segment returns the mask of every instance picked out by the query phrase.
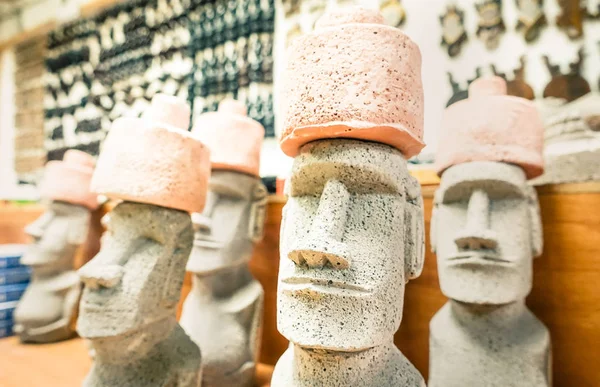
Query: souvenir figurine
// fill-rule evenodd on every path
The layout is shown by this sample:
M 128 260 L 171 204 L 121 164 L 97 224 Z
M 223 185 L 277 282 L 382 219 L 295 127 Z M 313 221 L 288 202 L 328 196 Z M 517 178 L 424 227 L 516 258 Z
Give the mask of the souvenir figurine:
M 542 228 L 536 191 L 527 181 L 543 173 L 543 125 L 534 103 L 519 97 L 506 96 L 506 83 L 500 77 L 479 78 L 469 86 L 469 98 L 446 109 L 443 119 L 442 135 L 436 158 L 436 169 L 441 178 L 439 189 L 435 193 L 431 227 L 431 246 L 437 255 L 439 280 L 442 293 L 450 299 L 430 322 L 430 353 L 428 386 L 433 387 L 495 386 L 551 387 L 551 344 L 549 331 L 525 305 L 525 298 L 532 289 L 533 259 L 542 253 Z
M 263 303 L 263 289 L 249 271 L 248 263 L 252 255 L 254 245 L 262 238 L 265 216 L 267 192 L 259 176 L 260 153 L 265 130 L 259 123 L 249 118 L 244 104 L 234 100 L 223 100 L 217 112 L 202 114 L 196 120 L 193 132 L 211 151 L 212 174 L 209 181 L 207 203 L 203 212 L 191 215 L 195 230 L 194 246 L 186 269 L 193 274 L 192 289 L 184 304 L 180 322 L 185 331 L 200 348 L 203 356 L 203 387 L 253 386 L 256 365 L 258 361 Z
M 380 11 L 384 18 L 387 25 L 394 27 L 399 27 L 403 25 L 406 20 L 406 13 L 400 1 L 401 0 L 382 0 L 379 6 Z
M 81 302 L 77 330 L 82 337 L 89 340 L 95 354 L 93 366 L 82 385 L 88 387 L 124 386 L 150 386 L 197 387 L 201 382 L 201 359 L 199 349 L 177 323 L 176 314 L 187 263 L 194 239 L 190 213 L 203 211 L 210 169 L 209 150 L 188 132 L 190 108 L 176 97 L 157 94 L 141 118 L 121 118 L 115 121 L 105 141 L 91 184 L 92 191 L 120 201 L 110 213 L 100 253 L 78 271 L 85 286 Z
M 421 77 L 421 56 L 418 46 L 398 29 L 386 25 L 383 17 L 375 11 L 359 7 L 348 7 L 330 11 L 318 22 L 314 32 L 297 39 L 289 48 L 287 67 L 282 77 L 283 129 L 280 145 L 283 152 L 295 160 L 286 188 L 288 199 L 282 217 L 278 294 L 278 329 L 290 342 L 290 346 L 276 364 L 271 387 L 327 386 L 425 386 L 422 376 L 393 343 L 393 337 L 402 319 L 405 283 L 419 276 L 423 265 L 423 210 L 419 183 L 408 172 L 406 159 L 419 153 L 423 146 L 423 91 Z
M 563 100 L 547 99 L 543 100 L 546 109 L 544 158 L 546 163 L 545 174 L 531 182 L 536 185 L 583 182 L 600 180 L 600 120 L 600 94 L 596 92 L 591 92 L 569 103 L 565 104 Z
M 561 9 L 561 13 L 557 16 L 556 21 L 557 26 L 566 32 L 567 36 L 572 40 L 577 39 L 583 36 L 583 21 L 587 13 L 587 9 L 585 5 L 585 2 L 577 0 L 558 0 L 558 4 Z
M 452 93 L 453 93 L 446 106 L 447 107 L 451 105 L 468 97 L 468 89 L 462 89 L 459 84 L 459 83 L 455 81 L 453 75 L 449 72 L 447 73 L 449 82 L 452 88 Z M 468 86 L 475 80 L 481 76 L 481 70 L 479 67 L 475 69 L 475 77 L 467 81 Z
M 515 0 L 519 14 L 517 26 L 516 25 L 517 30 L 522 32 L 526 42 L 530 43 L 535 41 L 539 36 L 542 28 L 547 25 L 547 20 L 544 13 L 543 6 L 543 0 Z
M 479 16 L 477 35 L 484 43 L 488 50 L 494 50 L 499 46 L 500 38 L 506 29 L 503 21 L 502 10 L 502 0 L 478 0 L 475 4 L 476 9 Z
M 521 56 L 520 61 L 520 67 L 513 71 L 513 80 L 507 80 L 506 74 L 500 72 L 496 69 L 495 65 L 491 65 L 492 70 L 495 75 L 499 76 L 505 80 L 507 84 L 507 94 L 510 95 L 525 98 L 531 100 L 535 98 L 534 92 L 532 87 L 525 81 L 526 56 Z
M 543 97 L 548 98 L 550 97 L 563 99 L 570 102 L 577 99 L 591 91 L 589 84 L 582 74 L 582 69 L 584 57 L 584 52 L 582 47 L 578 52 L 578 59 L 569 65 L 570 71 L 566 74 L 561 73 L 559 65 L 552 64 L 548 56 L 543 56 L 543 59 L 552 78 L 544 90 Z
M 456 7 L 456 5 L 449 5 L 444 15 L 440 16 L 440 21 L 442 28 L 442 46 L 447 46 L 448 55 L 451 57 L 455 57 L 460 53 L 463 43 L 467 41 L 468 39 L 464 25 L 464 12 Z
M 89 187 L 95 164 L 94 158 L 86 153 L 75 150 L 68 150 L 62 161 L 51 161 L 46 164 L 44 177 L 40 187 L 40 194 L 42 198 L 49 201 L 47 209 L 41 217 L 27 227 L 25 231 L 35 240 L 21 259 L 21 263 L 30 267 L 32 271 L 32 281 L 20 300 L 14 313 L 14 330 L 22 342 L 47 343 L 68 339 L 75 335 L 75 318 L 81 292 L 81 285 L 74 266 L 75 256 L 81 245 L 86 241 L 89 229 L 90 213 L 98 208 L 97 196 L 90 191 Z

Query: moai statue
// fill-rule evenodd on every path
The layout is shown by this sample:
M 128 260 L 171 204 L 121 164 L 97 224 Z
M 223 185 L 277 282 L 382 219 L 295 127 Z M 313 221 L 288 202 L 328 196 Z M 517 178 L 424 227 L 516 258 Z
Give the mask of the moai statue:
M 284 130 L 280 144 L 283 151 L 295 160 L 286 188 L 288 199 L 282 219 L 278 292 L 278 330 L 292 343 L 276 364 L 271 385 L 275 387 L 324 386 L 425 386 L 422 376 L 393 343 L 393 337 L 401 322 L 405 283 L 421 274 L 423 263 L 423 217 L 420 185 L 408 173 L 406 159 L 419 153 L 422 148 L 423 114 L 423 93 L 421 77 L 421 55 L 418 47 L 398 29 L 384 25 L 383 17 L 374 11 L 354 7 L 332 10 L 320 20 L 315 31 L 296 40 L 288 53 L 288 66 L 283 78 Z
M 255 243 L 262 238 L 264 224 L 267 192 L 259 176 L 260 155 L 264 132 L 262 125 L 247 116 L 244 103 L 227 99 L 220 104 L 218 112 L 206 113 L 197 118 L 193 132 L 211 151 L 212 174 L 209 182 L 207 203 L 202 214 L 192 214 L 195 231 L 194 245 L 187 268 L 193 274 L 191 291 L 184 304 L 180 324 L 201 349 L 203 356 L 203 386 L 225 387 L 253 386 L 256 364 L 258 360 L 263 306 L 263 290 L 259 282 L 254 279 L 248 267 Z
M 82 385 L 95 387 L 116 386 L 199 386 L 201 382 L 201 366 L 200 351 L 176 321 L 176 311 L 184 279 L 186 264 L 193 245 L 193 231 L 190 212 L 202 212 L 210 171 L 209 150 L 187 132 L 190 113 L 188 106 L 174 97 L 159 94 L 152 100 L 151 105 L 141 118 L 121 118 L 115 121 L 104 143 L 92 181 L 91 187 L 93 191 L 121 201 L 110 213 L 101 249 L 97 256 L 79 270 L 79 274 L 85 285 L 81 303 L 77 331 L 84 338 L 89 339 L 95 352 L 95 363 Z
M 546 112 L 545 129 L 545 142 L 544 155 L 546 166 L 544 174 L 531 182 L 535 185 L 551 184 L 573 182 L 600 181 L 600 94 L 596 92 L 591 92 L 571 102 L 564 104 L 559 104 L 564 100 L 551 100 L 554 104 L 553 112 Z M 548 103 L 543 107 L 547 107 Z
M 428 385 L 432 387 L 497 386 L 547 387 L 551 385 L 551 344 L 548 329 L 525 307 L 525 298 L 532 288 L 532 259 L 542 252 L 542 233 L 539 206 L 535 190 L 528 184 L 528 180 L 543 173 L 542 143 L 543 139 L 543 125 L 534 104 L 526 99 L 506 95 L 506 82 L 498 77 L 477 79 L 470 87 L 468 99 L 460 102 L 447 109 L 444 117 L 442 135 L 436 159 L 436 167 L 441 178 L 440 186 L 435 195 L 431 227 L 431 242 L 438 259 L 438 271 L 441 290 L 450 300 L 433 318 L 430 324 L 430 364 Z
M 66 151 L 63 161 L 49 161 L 45 168 L 45 174 L 40 186 L 40 196 L 49 202 L 43 215 L 24 230 L 34 239 L 26 253 L 21 259 L 21 263 L 30 267 L 32 271 L 32 280 L 14 312 L 14 332 L 19 335 L 21 342 L 46 343 L 68 339 L 75 335 L 75 318 L 81 291 L 81 285 L 74 267 L 74 260 L 79 248 L 86 240 L 89 228 L 90 212 L 98 208 L 97 196 L 89 191 L 89 187 L 95 164 L 94 158 L 86 153 L 75 150 Z

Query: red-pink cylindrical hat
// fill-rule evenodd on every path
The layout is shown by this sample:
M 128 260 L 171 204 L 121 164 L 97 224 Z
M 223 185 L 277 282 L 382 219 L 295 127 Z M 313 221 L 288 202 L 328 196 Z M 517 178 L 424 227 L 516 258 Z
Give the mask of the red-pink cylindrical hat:
M 439 145 L 436 156 L 436 170 L 440 177 L 446 169 L 457 164 L 474 161 L 496 161 L 514 164 L 522 167 L 529 179 L 542 175 L 544 169 L 543 150 L 543 142 L 544 130 L 542 121 L 534 104 L 526 99 L 507 95 L 506 82 L 500 77 L 486 77 L 474 81 L 469 88 L 469 98 L 454 104 L 447 108 L 443 116 Z
M 230 170 L 240 172 L 259 177 L 260 157 L 265 130 L 260 123 L 248 117 L 246 107 L 242 102 L 234 100 L 225 100 L 220 103 L 218 111 L 202 114 L 196 118 L 192 133 L 210 148 L 212 169 Z
M 348 7 L 331 11 L 318 22 L 314 32 L 296 39 L 290 47 L 287 57 L 287 67 L 282 80 L 283 130 L 279 145 L 285 154 L 294 157 L 302 145 L 314 140 L 333 138 L 346 138 L 380 142 L 397 148 L 407 158 L 418 154 L 423 147 L 424 98 L 421 76 L 421 55 L 418 46 L 398 29 L 385 25 L 383 17 L 375 11 L 359 7 Z
M 189 212 L 201 212 L 204 206 L 210 172 L 209 149 L 188 132 L 190 110 L 187 104 L 175 97 L 159 94 L 154 97 L 148 110 L 144 112 L 142 118 L 120 118 L 115 121 L 104 143 L 92 181 L 92 190 L 100 194 L 113 198 L 142 203 L 146 203 Z

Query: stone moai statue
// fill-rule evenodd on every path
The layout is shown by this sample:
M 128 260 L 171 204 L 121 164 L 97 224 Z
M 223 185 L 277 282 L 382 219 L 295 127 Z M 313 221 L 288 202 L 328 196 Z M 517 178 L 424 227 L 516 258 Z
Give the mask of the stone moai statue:
M 267 192 L 259 176 L 260 155 L 264 134 L 262 125 L 247 116 L 245 104 L 237 101 L 225 100 L 220 104 L 218 112 L 206 113 L 197 118 L 193 132 L 211 151 L 212 172 L 208 188 L 207 203 L 203 212 L 191 215 L 195 230 L 194 246 L 186 269 L 193 274 L 191 291 L 184 304 L 180 324 L 199 347 L 203 355 L 203 387 L 230 387 L 253 386 L 256 364 L 258 360 L 263 306 L 263 290 L 259 282 L 254 279 L 248 267 L 255 243 L 262 238 L 264 224 Z
M 406 159 L 419 153 L 422 148 L 423 114 L 423 93 L 421 77 L 421 55 L 418 47 L 398 29 L 384 25 L 383 17 L 375 11 L 352 7 L 333 10 L 320 19 L 314 32 L 296 39 L 288 53 L 288 65 L 283 78 L 284 129 L 280 144 L 283 151 L 295 160 L 286 188 L 288 200 L 283 212 L 281 232 L 278 296 L 278 330 L 292 343 L 276 364 L 271 386 L 275 387 L 324 386 L 425 386 L 422 376 L 392 342 L 402 318 L 405 283 L 420 275 L 423 266 L 424 240 L 422 198 L 418 182 L 408 174 Z
M 541 111 L 545 113 L 545 146 L 544 150 L 545 166 L 544 174 L 531 182 L 535 185 L 592 181 L 600 181 L 600 93 L 591 92 L 569 103 L 564 103 L 564 100 L 552 100 L 540 107 Z M 549 112 L 548 105 L 555 107 Z
M 34 239 L 26 253 L 21 259 L 21 263 L 30 267 L 32 271 L 32 281 L 18 304 L 14 314 L 14 330 L 22 342 L 43 343 L 54 342 L 70 338 L 75 335 L 75 317 L 81 292 L 81 285 L 74 267 L 75 256 L 79 248 L 86 240 L 89 228 L 90 212 L 98 208 L 97 196 L 89 191 L 89 187 L 95 164 L 94 158 L 86 153 L 75 150 L 66 151 L 63 161 L 51 161 L 46 164 L 44 177 L 40 186 L 40 197 L 48 203 L 46 211 L 24 230 Z
M 179 301 L 187 262 L 193 245 L 193 231 L 190 213 L 201 212 L 204 206 L 210 168 L 209 150 L 187 131 L 190 113 L 188 106 L 174 97 L 159 94 L 152 100 L 151 105 L 141 118 L 121 118 L 115 121 L 104 143 L 92 181 L 92 191 L 120 201 L 110 214 L 100 253 L 78 271 L 85 286 L 81 303 L 77 330 L 80 335 L 90 341 L 95 352 L 94 365 L 82 385 L 95 387 L 114 386 L 199 386 L 201 382 L 201 352 L 176 321 L 176 309 Z
M 431 245 L 437 254 L 439 280 L 442 291 L 450 300 L 433 318 L 430 324 L 430 364 L 428 385 L 432 387 L 501 386 L 543 387 L 551 385 L 551 345 L 548 329 L 525 307 L 525 298 L 532 289 L 532 259 L 542 252 L 542 232 L 539 206 L 535 190 L 528 184 L 528 180 L 543 173 L 542 145 L 543 141 L 543 126 L 535 105 L 526 99 L 506 95 L 506 83 L 500 77 L 478 79 L 470 86 L 468 99 L 446 109 L 436 161 L 436 168 L 442 180 L 435 196 L 431 227 Z

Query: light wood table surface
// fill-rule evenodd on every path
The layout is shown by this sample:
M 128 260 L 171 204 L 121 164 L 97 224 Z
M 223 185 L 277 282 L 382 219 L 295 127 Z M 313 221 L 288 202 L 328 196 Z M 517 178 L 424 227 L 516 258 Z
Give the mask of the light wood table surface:
M 86 347 L 83 340 L 79 338 L 52 344 L 21 344 L 15 336 L 10 338 L 0 339 L 0 387 L 25 387 L 34 386 L 57 387 L 72 387 L 81 386 L 81 383 L 91 367 L 91 360 L 88 355 Z M 274 367 L 266 365 L 259 364 L 257 368 L 257 387 L 268 387 Z

